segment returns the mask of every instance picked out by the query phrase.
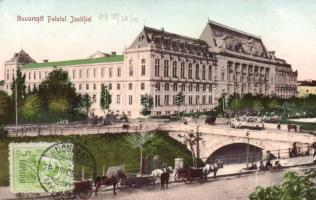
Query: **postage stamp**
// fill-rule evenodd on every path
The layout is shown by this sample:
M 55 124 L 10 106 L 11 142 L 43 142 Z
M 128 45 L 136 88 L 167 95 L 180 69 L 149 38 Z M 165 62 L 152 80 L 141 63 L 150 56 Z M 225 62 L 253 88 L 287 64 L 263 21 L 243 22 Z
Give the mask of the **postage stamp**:
M 12 192 L 17 193 L 43 192 L 66 191 L 72 189 L 73 177 L 73 144 L 69 143 L 57 145 L 56 143 L 36 142 L 32 143 L 10 143 L 9 147 L 10 177 L 10 185 Z
M 37 174 L 37 169 L 38 161 L 40 157 L 45 150 L 54 143 L 39 142 L 41 143 L 10 143 L 9 146 L 10 180 L 10 187 L 13 193 L 43 192 L 46 191 L 42 187 L 38 179 Z
M 9 147 L 10 177 L 10 182 L 11 190 L 15 193 L 49 192 L 51 193 L 55 192 L 70 191 L 74 189 L 74 181 L 79 181 L 83 179 L 89 179 L 93 180 L 96 174 L 96 162 L 90 151 L 85 147 L 83 145 L 71 142 L 55 142 L 51 143 L 41 142 L 35 142 L 31 143 L 10 143 Z

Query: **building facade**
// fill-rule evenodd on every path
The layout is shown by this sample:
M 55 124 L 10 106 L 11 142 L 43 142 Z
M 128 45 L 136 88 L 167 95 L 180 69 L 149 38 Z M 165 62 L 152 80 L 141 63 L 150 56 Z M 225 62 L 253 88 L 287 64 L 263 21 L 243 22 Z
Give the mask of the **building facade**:
M 307 97 L 309 95 L 316 95 L 316 81 L 314 80 L 306 80 L 304 81 L 298 81 L 298 85 L 297 87 L 298 93 L 298 97 Z
M 53 69 L 61 69 L 67 72 L 77 91 L 82 94 L 89 94 L 93 101 L 91 112 L 98 115 L 103 115 L 104 111 L 100 109 L 99 103 L 102 84 L 107 87 L 112 97 L 111 111 L 118 114 L 124 112 L 131 117 L 140 117 L 141 106 L 141 95 L 148 94 L 153 97 L 154 105 L 151 115 L 165 115 L 176 114 L 181 111 L 187 112 L 206 111 L 212 110 L 217 104 L 220 97 L 224 95 L 226 97 L 235 93 L 242 94 L 252 93 L 253 94 L 274 95 L 284 98 L 288 98 L 297 94 L 296 84 L 297 74 L 286 61 L 275 57 L 275 53 L 267 50 L 260 38 L 211 21 L 209 21 L 199 38 L 192 38 L 148 27 L 144 27 L 129 47 L 124 51 L 123 55 L 109 54 L 98 52 L 87 59 L 52 62 L 45 61 L 41 63 L 37 63 L 23 50 L 15 54 L 13 58 L 5 63 L 5 78 L 3 87 L 10 93 L 10 86 L 17 68 L 21 69 L 22 73 L 25 74 L 27 87 L 32 89 L 41 83 Z M 180 93 L 183 97 L 183 102 L 181 106 L 176 105 L 176 100 Z

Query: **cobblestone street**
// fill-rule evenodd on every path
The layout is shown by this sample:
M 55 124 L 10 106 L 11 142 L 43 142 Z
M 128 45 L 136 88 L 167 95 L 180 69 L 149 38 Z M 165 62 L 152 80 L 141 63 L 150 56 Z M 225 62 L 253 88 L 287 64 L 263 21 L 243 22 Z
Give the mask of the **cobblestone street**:
M 160 189 L 160 185 L 156 185 L 155 189 L 151 190 L 141 189 L 143 190 L 123 191 L 119 191 L 116 197 L 111 191 L 100 192 L 96 198 L 94 195 L 92 199 L 109 199 L 132 200 L 184 200 L 188 199 L 201 200 L 241 200 L 248 199 L 249 194 L 251 194 L 257 186 L 271 186 L 280 183 L 282 177 L 286 172 L 290 170 L 297 171 L 302 171 L 306 167 L 297 167 L 278 172 L 262 172 L 250 175 L 246 175 L 239 177 L 232 177 L 216 181 L 210 180 L 206 183 L 202 184 L 198 183 L 194 183 L 189 185 L 182 183 L 171 184 L 168 190 L 162 191 Z

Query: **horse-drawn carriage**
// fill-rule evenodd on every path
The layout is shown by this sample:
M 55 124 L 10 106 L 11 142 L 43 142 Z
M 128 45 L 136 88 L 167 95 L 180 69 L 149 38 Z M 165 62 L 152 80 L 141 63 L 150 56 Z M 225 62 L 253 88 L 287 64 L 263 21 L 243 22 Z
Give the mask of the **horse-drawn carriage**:
M 179 182 L 183 181 L 187 184 L 189 184 L 193 182 L 193 180 L 198 180 L 196 181 L 204 182 L 205 180 L 205 176 L 206 176 L 204 172 L 203 173 L 203 168 L 193 168 L 192 167 L 188 168 L 178 169 L 175 174 L 174 179 L 177 182 Z
M 93 190 L 91 181 L 87 180 L 88 181 L 84 181 L 74 182 L 74 186 L 73 190 L 60 192 L 53 192 L 51 195 L 53 199 L 63 200 L 66 199 L 89 199 L 92 195 Z
M 135 188 L 148 187 L 146 188 L 151 189 L 155 186 L 156 178 L 157 177 L 149 176 L 140 176 L 140 177 L 128 175 L 125 179 L 121 179 L 120 183 L 120 187 L 121 189 L 126 188 L 131 189 Z
M 200 182 L 205 182 L 207 179 L 208 173 L 209 175 L 212 171 L 214 173 L 214 177 L 216 180 L 216 175 L 219 168 L 223 168 L 223 162 L 219 160 L 215 160 L 215 161 L 207 163 L 203 168 L 196 168 L 192 167 L 188 168 L 178 169 L 177 170 L 174 177 L 174 180 L 178 182 L 184 181 L 185 183 L 189 184 L 196 180 Z

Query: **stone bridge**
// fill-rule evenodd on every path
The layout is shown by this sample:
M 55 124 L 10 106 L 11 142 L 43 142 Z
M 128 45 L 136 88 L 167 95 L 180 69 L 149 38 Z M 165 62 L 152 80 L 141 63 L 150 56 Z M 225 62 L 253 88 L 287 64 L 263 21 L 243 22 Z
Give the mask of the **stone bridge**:
M 309 145 L 316 141 L 316 137 L 310 134 L 297 133 L 273 130 L 256 130 L 236 129 L 230 128 L 227 126 L 213 126 L 201 125 L 199 126 L 195 125 L 173 124 L 165 124 L 158 126 L 158 129 L 169 132 L 169 135 L 178 141 L 183 142 L 183 138 L 181 138 L 177 135 L 182 135 L 191 132 L 196 133 L 197 129 L 201 135 L 202 141 L 200 147 L 200 158 L 205 161 L 217 150 L 233 144 L 248 144 L 254 147 L 261 149 L 262 151 L 263 159 L 265 156 L 267 151 L 270 151 L 274 156 L 278 157 L 278 152 L 285 153 L 288 157 L 288 150 L 292 147 L 294 142 L 296 142 L 298 147 L 305 151 L 306 151 Z

